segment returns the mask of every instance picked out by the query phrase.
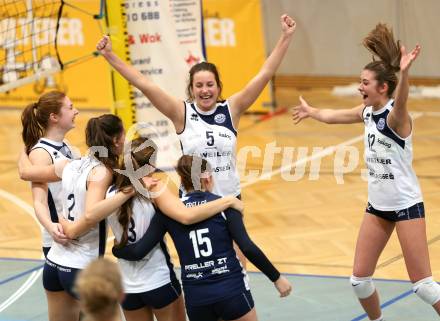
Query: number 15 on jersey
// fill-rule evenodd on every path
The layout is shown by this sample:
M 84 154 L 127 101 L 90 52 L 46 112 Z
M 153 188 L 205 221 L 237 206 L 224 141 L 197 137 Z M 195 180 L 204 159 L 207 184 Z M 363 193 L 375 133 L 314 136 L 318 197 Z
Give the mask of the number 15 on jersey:
M 195 230 L 190 232 L 189 234 L 189 238 L 191 239 L 194 251 L 195 257 L 196 258 L 200 258 L 201 256 L 206 257 L 210 256 L 212 253 L 212 248 L 211 241 L 208 236 L 204 236 L 209 233 L 209 229 L 208 228 L 204 228 L 204 229 Z

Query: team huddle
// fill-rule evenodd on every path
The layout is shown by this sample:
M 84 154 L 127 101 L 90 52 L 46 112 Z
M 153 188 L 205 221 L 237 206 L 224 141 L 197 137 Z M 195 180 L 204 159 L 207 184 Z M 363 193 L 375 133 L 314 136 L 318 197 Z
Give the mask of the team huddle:
M 65 140 L 66 135 L 73 127 L 78 112 L 65 94 L 57 91 L 46 93 L 24 110 L 22 116 L 24 151 L 19 159 L 20 178 L 31 181 L 35 214 L 43 227 L 43 251 L 46 258 L 43 273 L 43 283 L 48 303 L 49 321 L 78 321 L 82 313 L 91 320 L 120 320 L 118 308 L 120 303 L 126 320 L 186 320 L 186 316 L 192 321 L 240 320 L 245 321 L 258 320 L 245 268 L 247 258 L 273 282 L 281 297 L 289 296 L 292 286 L 250 238 L 243 223 L 240 181 L 236 168 L 235 149 L 240 118 L 257 98 L 275 73 L 287 51 L 296 27 L 295 20 L 284 14 L 281 18 L 281 37 L 257 74 L 242 90 L 222 101 L 221 96 L 222 85 L 216 66 L 205 61 L 190 68 L 186 102 L 171 96 L 134 68 L 120 59 L 112 50 L 110 38 L 105 36 L 97 43 L 97 49 L 110 65 L 148 98 L 155 107 L 173 122 L 182 147 L 182 152 L 175 169 L 181 181 L 178 198 L 155 174 L 159 148 L 151 138 L 141 136 L 128 140 L 121 120 L 117 115 L 105 114 L 88 120 L 84 138 L 90 153 L 77 159 Z M 432 278 L 426 239 L 423 200 L 416 176 L 412 168 L 412 123 L 406 106 L 409 68 L 420 52 L 419 46 L 409 53 L 395 41 L 391 31 L 380 23 L 364 40 L 364 44 L 378 59 L 363 68 L 359 90 L 364 102 L 355 108 L 343 110 L 316 109 L 301 98 L 301 104 L 293 109 L 294 123 L 309 117 L 325 123 L 349 123 L 364 122 L 366 159 L 369 172 L 367 208 L 358 238 L 351 282 L 353 289 L 370 320 L 384 320 L 372 278 L 379 256 L 396 226 L 414 292 L 440 314 L 440 287 Z M 168 232 L 178 252 L 181 269 L 180 282 L 176 276 L 164 237 Z M 115 243 L 112 251 L 119 264 L 98 258 L 104 255 L 109 225 L 114 235 Z M 399 82 L 396 74 L 400 70 Z

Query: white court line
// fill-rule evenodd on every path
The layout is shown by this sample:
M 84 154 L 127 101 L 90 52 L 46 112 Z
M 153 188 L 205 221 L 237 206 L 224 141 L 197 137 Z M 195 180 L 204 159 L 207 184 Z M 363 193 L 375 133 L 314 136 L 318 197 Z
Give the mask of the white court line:
M 41 274 L 42 272 L 42 268 L 37 271 L 34 271 L 23 284 L 19 289 L 0 305 L 0 312 L 1 312 L 11 305 L 17 300 L 26 292 L 28 291 L 30 287 L 34 284 Z M 41 225 L 35 216 L 33 207 L 28 204 L 21 199 L 14 195 L 1 189 L 0 190 L 0 196 L 21 208 L 28 214 L 31 216 L 41 229 L 42 227 Z
M 43 268 L 42 268 L 37 271 L 32 272 L 32 273 L 29 278 L 25 281 L 19 289 L 0 305 L 0 312 L 1 312 L 11 305 L 23 295 L 24 293 L 28 291 L 30 287 L 34 284 L 41 274 L 42 274 Z
M 37 271 L 34 271 L 23 284 L 20 288 L 7 299 L 2 303 L 0 305 L 0 313 L 7 308 L 20 298 L 24 294 L 28 291 L 37 280 L 42 272 L 42 268 Z M 33 207 L 15 195 L 8 192 L 0 188 L 0 197 L 4 198 L 17 206 L 23 209 L 27 214 L 31 216 L 33 220 L 37 223 L 41 230 L 42 228 L 41 224 L 35 216 Z M 114 236 L 108 238 L 107 242 L 114 241 Z
M 436 117 L 440 117 L 440 112 L 423 112 L 422 111 L 423 115 L 427 116 Z
M 360 141 L 363 139 L 364 135 L 360 135 L 334 146 L 330 146 L 326 148 L 319 153 L 298 160 L 294 163 L 287 165 L 251 181 L 242 184 L 242 188 L 250 186 L 264 179 L 270 178 L 272 176 L 288 170 L 290 171 L 292 167 L 305 163 L 312 160 L 330 155 L 335 152 L 337 148 L 351 145 Z M 25 283 L 8 299 L 0 305 L 0 312 L 2 311 L 12 304 L 28 290 L 38 278 L 42 271 L 40 270 L 32 273 Z M 0 196 L 15 204 L 25 210 L 41 228 L 40 224 L 34 215 L 33 207 L 14 195 L 0 189 Z M 417 112 L 411 114 L 414 120 L 424 115 L 431 116 L 440 116 L 440 113 L 434 112 Z M 106 241 L 108 242 L 112 241 L 115 237 L 111 237 Z
M 320 152 L 304 158 L 299 159 L 295 162 L 291 164 L 283 166 L 276 170 L 272 171 L 260 176 L 253 180 L 241 184 L 241 187 L 244 188 L 252 185 L 262 180 L 266 180 L 270 178 L 274 175 L 287 171 L 290 171 L 294 166 L 301 165 L 310 161 L 328 156 L 334 153 L 337 149 L 342 147 L 351 145 L 356 143 L 360 141 L 364 138 L 364 135 L 362 134 L 339 144 L 334 146 L 330 146 L 324 149 Z M 410 114 L 413 120 L 414 120 L 426 114 L 422 112 L 415 112 Z

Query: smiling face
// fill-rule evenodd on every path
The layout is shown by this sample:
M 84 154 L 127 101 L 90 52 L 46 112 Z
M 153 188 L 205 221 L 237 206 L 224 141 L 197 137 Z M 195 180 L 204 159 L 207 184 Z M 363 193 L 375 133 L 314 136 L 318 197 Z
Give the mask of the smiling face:
M 381 84 L 377 81 L 375 72 L 367 69 L 364 69 L 361 73 L 361 80 L 358 89 L 363 99 L 363 103 L 367 106 L 379 107 L 384 105 L 384 104 L 389 98 L 387 94 L 388 88 L 388 84 L 386 83 Z
M 215 105 L 219 96 L 220 89 L 215 78 L 215 75 L 211 72 L 206 70 L 202 70 L 194 73 L 191 89 L 194 99 L 196 102 L 198 107 L 206 111 L 212 109 Z
M 62 105 L 58 113 L 54 115 L 54 119 L 56 123 L 56 125 L 65 130 L 66 132 L 75 127 L 75 123 L 74 123 L 76 115 L 78 114 L 78 109 L 74 108 L 72 103 L 70 99 L 66 96 L 65 96 L 62 101 Z

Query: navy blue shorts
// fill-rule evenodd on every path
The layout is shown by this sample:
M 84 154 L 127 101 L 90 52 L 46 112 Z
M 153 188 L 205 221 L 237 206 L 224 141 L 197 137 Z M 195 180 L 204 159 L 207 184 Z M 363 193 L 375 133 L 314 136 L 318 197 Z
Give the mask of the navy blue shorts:
M 163 286 L 153 290 L 141 293 L 126 293 L 125 299 L 121 304 L 124 310 L 136 310 L 142 308 L 146 306 L 151 307 L 154 309 L 160 309 L 170 304 L 176 300 L 181 294 L 182 290 L 179 282 L 177 279 L 173 279 L 171 282 Z
M 54 263 L 47 259 L 46 260 L 43 270 L 43 285 L 46 290 L 55 292 L 60 291 L 65 291 L 73 297 L 78 299 L 78 295 L 73 291 L 75 279 L 80 269 L 71 268 L 62 266 Z
M 375 209 L 369 202 L 367 206 L 366 212 L 377 216 L 388 221 L 395 222 L 414 219 L 419 218 L 424 218 L 425 216 L 424 203 L 422 202 L 414 205 L 408 208 L 396 211 L 382 211 Z
M 254 308 L 254 302 L 250 291 L 245 291 L 235 296 L 212 304 L 200 306 L 192 306 L 186 305 L 187 313 L 190 321 L 216 321 L 220 319 L 225 321 L 238 319 L 246 314 Z

